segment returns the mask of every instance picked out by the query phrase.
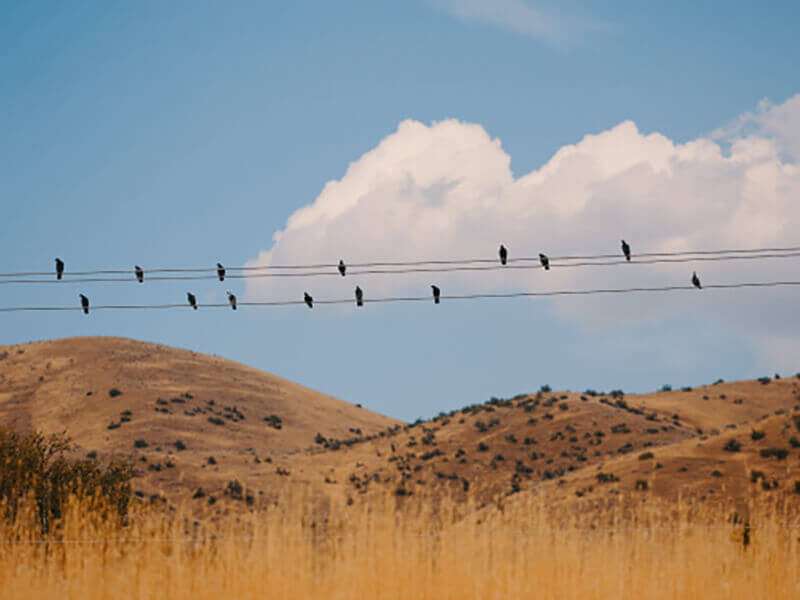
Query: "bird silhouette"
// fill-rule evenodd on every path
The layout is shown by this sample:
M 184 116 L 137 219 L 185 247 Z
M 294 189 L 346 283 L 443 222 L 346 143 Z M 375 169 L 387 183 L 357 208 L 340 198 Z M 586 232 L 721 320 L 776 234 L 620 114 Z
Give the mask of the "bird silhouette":
M 693 285 L 698 289 L 702 289 L 702 286 L 698 276 L 697 276 L 696 272 L 693 272 L 692 280 L 691 280 Z
M 507 261 L 507 250 L 504 245 L 501 244 L 499 250 L 499 254 L 500 260 L 502 265 L 506 265 Z
M 237 309 L 237 303 L 236 296 L 229 291 L 227 291 L 227 295 L 233 311 Z
M 435 285 L 431 285 L 434 301 L 435 305 L 440 303 L 440 288 Z
M 220 281 L 224 281 L 226 271 L 224 267 L 221 263 L 217 263 L 217 272 L 219 280 Z
M 64 269 L 64 263 L 60 258 L 56 258 L 55 261 L 56 267 L 56 271 L 57 279 L 61 281 L 62 277 Z
M 360 287 L 356 286 L 355 291 L 356 304 L 359 307 L 363 306 L 363 292 Z
M 135 268 L 135 274 L 137 279 L 139 283 L 143 283 L 144 277 L 144 272 L 140 266 L 136 265 Z
M 82 294 L 79 294 L 81 301 L 81 303 L 84 314 L 89 314 L 89 298 Z
M 313 297 L 306 292 L 304 292 L 304 300 L 306 304 L 307 304 L 309 308 L 313 308 Z
M 548 256 L 540 252 L 539 256 L 541 264 L 544 268 L 545 270 L 549 270 L 550 267 L 549 258 Z
M 187 292 L 187 299 L 190 306 L 195 310 L 197 310 L 197 308 L 196 297 L 191 292 Z
M 631 261 L 631 250 L 629 245 L 625 240 L 621 240 L 621 245 L 622 251 L 627 261 Z
M 343 260 L 341 258 L 338 265 L 338 270 L 342 276 L 345 276 L 346 272 L 346 266 Z

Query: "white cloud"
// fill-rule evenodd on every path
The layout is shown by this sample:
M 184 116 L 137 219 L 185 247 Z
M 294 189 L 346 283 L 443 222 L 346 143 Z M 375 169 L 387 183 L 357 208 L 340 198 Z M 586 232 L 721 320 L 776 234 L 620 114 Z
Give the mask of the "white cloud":
M 618 253 L 620 238 L 628 239 L 635 252 L 730 248 L 795 246 L 800 238 L 800 167 L 792 161 L 800 142 L 800 95 L 783 104 L 762 106 L 745 133 L 736 128 L 726 133 L 731 150 L 725 152 L 716 141 L 702 137 L 681 145 L 658 133 L 644 134 L 630 121 L 558 150 L 543 167 L 515 179 L 511 172 L 509 154 L 481 126 L 448 119 L 428 126 L 410 119 L 353 163 L 341 179 L 328 183 L 314 202 L 296 211 L 266 249 L 248 265 L 348 262 L 439 258 L 494 257 L 502 241 L 513 256 Z M 445 292 L 464 291 L 532 290 L 686 284 L 695 269 L 706 283 L 799 279 L 798 258 L 769 261 L 656 265 L 540 270 L 504 270 L 488 272 L 307 279 L 248 279 L 248 299 L 299 297 L 310 285 L 316 297 L 349 297 L 357 282 L 372 297 L 402 293 L 427 294 L 429 283 L 439 283 Z M 796 319 L 797 289 L 777 289 L 565 298 L 552 301 L 556 314 L 587 330 L 659 322 L 682 315 L 706 318 L 750 339 L 766 363 L 792 348 L 791 357 L 800 356 L 800 320 Z
M 536 38 L 552 44 L 561 46 L 569 43 L 587 31 L 607 29 L 607 25 L 601 22 L 575 18 L 563 14 L 563 9 L 551 11 L 535 7 L 523 0 L 431 0 L 438 8 L 466 22 L 482 22 Z

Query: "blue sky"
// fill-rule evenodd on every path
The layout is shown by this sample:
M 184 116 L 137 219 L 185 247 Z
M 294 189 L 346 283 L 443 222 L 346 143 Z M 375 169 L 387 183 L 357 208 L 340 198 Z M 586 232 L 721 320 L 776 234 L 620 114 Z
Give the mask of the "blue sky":
M 756 109 L 765 97 L 778 106 L 800 91 L 800 47 L 797 43 L 798 3 L 652 2 L 546 2 L 455 0 L 412 0 L 405 2 L 212 3 L 0 2 L 0 201 L 3 211 L 0 240 L 3 272 L 49 270 L 56 255 L 71 268 L 244 264 L 272 247 L 272 237 L 296 210 L 315 201 L 328 181 L 343 179 L 349 166 L 411 119 L 428 127 L 445 118 L 478 125 L 500 143 L 516 178 L 540 168 L 562 147 L 631 120 L 642 134 L 656 132 L 679 144 L 705 137 Z M 541 386 L 649 391 L 666 383 L 680 385 L 757 376 L 774 370 L 757 335 L 708 316 L 711 307 L 596 328 L 548 301 L 513 300 L 442 305 L 382 306 L 356 314 L 335 310 L 147 311 L 80 314 L 0 314 L 0 344 L 82 335 L 118 335 L 190 348 L 240 361 L 405 420 Z M 156 303 L 182 300 L 188 287 L 181 282 L 87 286 L 77 284 L 0 287 L 0 306 L 73 304 L 82 290 L 96 302 Z M 596 253 L 607 251 L 562 231 L 564 247 Z M 222 284 L 192 284 L 199 298 L 221 298 Z M 402 254 L 415 255 L 410 245 L 428 248 L 429 240 L 408 235 Z M 372 256 L 381 249 L 365 247 L 350 253 Z M 789 348 L 799 336 L 793 333 L 779 340 Z M 275 298 L 295 294 L 294 288 L 274 291 Z M 239 295 L 259 293 L 231 283 Z M 608 232 L 614 250 L 622 233 Z M 492 239 L 505 240 L 501 226 Z M 581 310 L 593 310 L 588 298 Z

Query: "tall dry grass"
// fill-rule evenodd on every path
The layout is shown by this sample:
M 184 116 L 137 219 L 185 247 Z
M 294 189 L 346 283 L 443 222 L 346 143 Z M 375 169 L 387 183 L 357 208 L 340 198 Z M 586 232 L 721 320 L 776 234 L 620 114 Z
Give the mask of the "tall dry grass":
M 190 517 L 153 511 L 132 514 L 126 528 L 82 510 L 79 501 L 70 504 L 51 543 L 41 543 L 34 509 L 26 525 L 24 512 L 16 523 L 0 526 L 0 546 L 0 597 L 6 600 L 36 599 L 255 599 L 276 598 L 361 599 L 431 598 L 440 599 L 498 598 L 579 599 L 800 598 L 799 530 L 785 527 L 788 516 L 774 506 L 751 507 L 748 546 L 743 543 L 744 527 L 731 525 L 729 511 L 717 509 L 698 518 L 682 508 L 652 509 L 624 517 L 608 507 L 595 514 L 553 516 L 532 498 L 498 509 L 474 511 L 469 507 L 446 503 L 432 511 L 426 503 L 395 505 L 394 498 L 349 507 L 332 503 L 325 511 L 309 517 L 307 497 L 288 497 L 264 512 L 226 517 L 208 524 L 195 524 Z

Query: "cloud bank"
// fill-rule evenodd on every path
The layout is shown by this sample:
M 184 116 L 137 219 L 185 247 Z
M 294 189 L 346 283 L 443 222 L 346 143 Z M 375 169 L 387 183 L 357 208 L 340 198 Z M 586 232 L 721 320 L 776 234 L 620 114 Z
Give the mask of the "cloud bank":
M 757 111 L 710 135 L 680 145 L 658 133 L 644 134 L 630 120 L 559 149 L 543 167 L 516 178 L 510 170 L 510 155 L 481 126 L 449 119 L 428 125 L 408 119 L 374 148 L 350 164 L 342 179 L 328 182 L 314 202 L 297 210 L 264 250 L 247 266 L 368 261 L 495 257 L 501 242 L 512 256 L 618 253 L 620 239 L 626 239 L 636 252 L 791 246 L 800 245 L 800 94 L 779 105 L 762 103 Z M 767 261 L 601 267 L 542 270 L 504 270 L 495 272 L 303 279 L 252 279 L 247 281 L 247 299 L 295 298 L 310 287 L 316 297 L 349 297 L 357 283 L 368 297 L 398 294 L 428 294 L 430 283 L 438 283 L 444 292 L 530 290 L 687 284 L 694 269 L 706 283 L 800 279 L 799 258 Z M 568 298 L 549 300 L 555 316 L 588 331 L 656 324 L 678 317 L 713 322 L 751 341 L 766 367 L 797 369 L 800 362 L 800 325 L 796 288 Z

